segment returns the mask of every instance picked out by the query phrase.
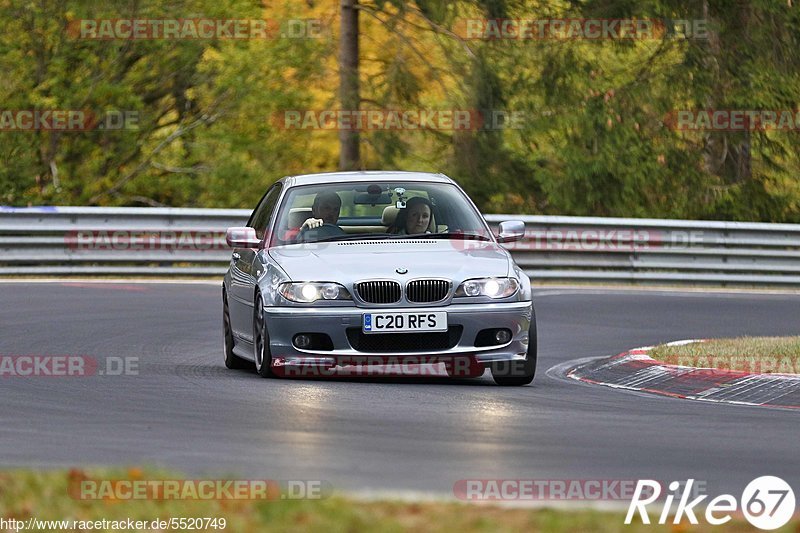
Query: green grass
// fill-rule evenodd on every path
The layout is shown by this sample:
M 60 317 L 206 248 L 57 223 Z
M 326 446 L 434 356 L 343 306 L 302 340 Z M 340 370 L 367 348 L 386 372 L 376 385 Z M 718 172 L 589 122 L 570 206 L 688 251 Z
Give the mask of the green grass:
M 671 364 L 705 368 L 714 368 L 755 373 L 800 373 L 800 335 L 790 337 L 744 337 L 728 339 L 716 339 L 705 342 L 676 346 L 659 345 L 648 354 L 654 359 Z
M 41 520 L 141 520 L 150 522 L 156 518 L 189 517 L 226 518 L 228 532 L 264 531 L 389 532 L 418 531 L 443 532 L 500 532 L 533 531 L 556 532 L 623 532 L 627 533 L 677 531 L 752 531 L 751 527 L 739 518 L 723 526 L 702 525 L 698 527 L 624 525 L 624 513 L 574 509 L 564 510 L 519 508 L 438 501 L 419 503 L 396 501 L 362 501 L 337 495 L 321 500 L 279 500 L 275 501 L 225 500 L 200 501 L 114 500 L 78 500 L 69 495 L 68 488 L 83 479 L 181 479 L 173 473 L 132 468 L 127 470 L 57 471 L 38 472 L 29 470 L 0 473 L 0 517 L 25 520 L 31 516 Z M 797 531 L 799 526 L 796 520 L 778 531 Z M 656 519 L 654 511 L 650 518 Z

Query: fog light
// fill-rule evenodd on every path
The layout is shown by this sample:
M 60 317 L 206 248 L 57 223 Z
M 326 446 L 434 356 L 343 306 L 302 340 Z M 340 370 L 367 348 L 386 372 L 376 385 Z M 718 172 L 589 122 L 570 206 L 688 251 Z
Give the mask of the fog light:
M 511 332 L 506 329 L 499 329 L 495 334 L 495 339 L 498 344 L 505 344 L 511 340 Z
M 300 334 L 295 336 L 294 341 L 295 346 L 299 348 L 304 349 L 308 348 L 311 344 L 311 340 L 310 336 L 304 334 Z

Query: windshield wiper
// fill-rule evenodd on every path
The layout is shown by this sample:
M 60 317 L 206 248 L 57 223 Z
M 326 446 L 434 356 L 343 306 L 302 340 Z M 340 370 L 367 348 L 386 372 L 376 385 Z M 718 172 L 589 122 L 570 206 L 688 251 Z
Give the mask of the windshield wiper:
M 361 240 L 375 240 L 390 239 L 394 240 L 409 239 L 443 239 L 466 240 L 491 241 L 487 236 L 474 233 L 455 233 L 441 232 L 439 233 L 411 234 L 412 235 L 404 234 L 401 235 L 388 233 L 364 233 L 339 235 L 327 237 L 312 241 L 301 241 L 296 244 L 309 244 L 327 242 Z
M 430 239 L 447 239 L 470 240 L 490 241 L 492 240 L 484 235 L 473 233 L 460 233 L 441 232 L 437 233 L 408 235 L 401 236 L 407 238 Z
M 392 237 L 392 234 L 384 233 L 360 233 L 358 234 L 350 234 L 327 237 L 312 241 L 302 242 L 299 244 L 309 244 L 323 242 L 345 241 L 356 240 L 371 240 L 383 238 Z

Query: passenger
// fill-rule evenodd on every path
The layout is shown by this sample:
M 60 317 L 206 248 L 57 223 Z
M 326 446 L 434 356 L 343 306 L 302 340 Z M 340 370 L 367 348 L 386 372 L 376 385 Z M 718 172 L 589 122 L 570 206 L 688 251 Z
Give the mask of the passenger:
M 403 235 L 422 234 L 431 232 L 430 227 L 432 220 L 432 204 L 428 199 L 421 197 L 413 197 L 406 201 L 406 207 L 399 210 L 393 225 L 388 230 L 388 232 Z

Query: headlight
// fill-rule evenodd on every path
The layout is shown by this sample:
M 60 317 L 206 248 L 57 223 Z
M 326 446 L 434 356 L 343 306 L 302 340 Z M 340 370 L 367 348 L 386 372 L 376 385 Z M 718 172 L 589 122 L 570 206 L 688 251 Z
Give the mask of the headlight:
M 287 282 L 280 285 L 279 292 L 286 299 L 294 302 L 303 303 L 311 303 L 320 300 L 350 300 L 351 297 L 348 291 L 340 284 L 329 282 Z
M 511 296 L 518 290 L 519 284 L 515 278 L 478 278 L 464 281 L 458 288 L 455 293 L 455 297 L 464 297 L 485 296 L 496 299 Z

